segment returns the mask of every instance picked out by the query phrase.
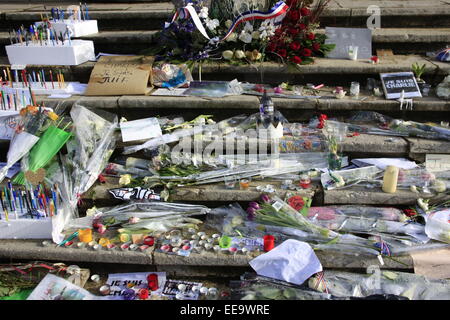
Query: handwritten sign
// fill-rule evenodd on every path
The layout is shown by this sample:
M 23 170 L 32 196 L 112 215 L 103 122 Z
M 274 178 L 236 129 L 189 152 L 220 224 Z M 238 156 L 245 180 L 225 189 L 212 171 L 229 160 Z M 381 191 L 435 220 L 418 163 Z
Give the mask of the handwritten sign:
M 372 32 L 370 29 L 358 28 L 344 28 L 326 27 L 326 34 L 327 38 L 325 42 L 327 44 L 336 44 L 335 48 L 327 55 L 328 58 L 339 59 L 349 59 L 349 47 L 358 47 L 358 59 L 370 59 L 372 56 Z
M 404 93 L 404 98 L 422 97 L 422 96 L 414 75 L 412 72 L 401 72 L 399 73 L 384 73 L 380 74 L 380 76 L 385 94 L 387 99 L 397 99 L 401 97 L 402 90 Z
M 150 93 L 149 79 L 151 83 L 151 72 L 154 58 L 149 56 L 102 56 L 96 64 L 92 72 L 85 95 L 92 96 L 129 95 L 139 95 Z

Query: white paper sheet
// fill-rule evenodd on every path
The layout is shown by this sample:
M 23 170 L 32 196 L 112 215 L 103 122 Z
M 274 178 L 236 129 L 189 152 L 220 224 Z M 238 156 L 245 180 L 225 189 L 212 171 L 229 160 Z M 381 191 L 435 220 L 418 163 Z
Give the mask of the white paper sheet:
M 121 123 L 120 126 L 121 129 L 123 142 L 135 141 L 140 140 L 147 140 L 153 138 L 158 137 L 162 135 L 162 131 L 157 118 L 147 118 L 133 121 L 129 121 Z
M 404 158 L 367 158 L 363 159 L 355 159 L 352 161 L 358 161 L 372 165 L 374 165 L 380 169 L 384 170 L 388 166 L 395 166 L 402 169 L 407 170 L 413 169 L 418 167 L 418 166 L 414 161 L 410 161 Z
M 258 275 L 272 278 L 300 285 L 314 274 L 322 271 L 322 266 L 320 262 L 309 244 L 297 240 L 289 239 L 265 254 L 261 255 L 249 262 L 250 266 L 256 271 Z

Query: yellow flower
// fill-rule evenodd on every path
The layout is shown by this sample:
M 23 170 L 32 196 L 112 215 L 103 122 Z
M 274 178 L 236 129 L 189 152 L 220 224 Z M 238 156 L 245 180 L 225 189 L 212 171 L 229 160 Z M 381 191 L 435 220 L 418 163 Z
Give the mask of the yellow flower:
M 126 175 L 121 175 L 119 182 L 120 185 L 123 186 L 129 185 L 131 182 L 131 175 L 129 174 L 124 174 Z

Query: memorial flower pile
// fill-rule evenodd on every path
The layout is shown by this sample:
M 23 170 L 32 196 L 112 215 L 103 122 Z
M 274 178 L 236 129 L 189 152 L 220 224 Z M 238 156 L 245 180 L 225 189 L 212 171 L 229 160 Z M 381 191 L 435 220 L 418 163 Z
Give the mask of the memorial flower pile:
M 157 55 L 157 60 L 179 63 L 188 61 L 190 66 L 195 62 L 218 60 L 234 64 L 251 63 L 266 61 L 276 61 L 296 65 L 314 63 L 314 56 L 322 56 L 333 49 L 333 45 L 324 44 L 326 36 L 315 32 L 319 25 L 318 18 L 331 0 L 322 0 L 313 5 L 313 1 L 309 0 L 269 1 L 199 0 L 197 1 L 176 1 L 177 8 L 171 21 L 166 23 L 163 29 L 157 36 L 159 44 L 151 53 Z

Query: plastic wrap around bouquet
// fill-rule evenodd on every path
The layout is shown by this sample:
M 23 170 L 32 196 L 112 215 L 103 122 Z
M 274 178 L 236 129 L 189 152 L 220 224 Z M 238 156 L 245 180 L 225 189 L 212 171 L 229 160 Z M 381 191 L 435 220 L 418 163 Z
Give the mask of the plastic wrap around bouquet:
M 408 273 L 388 271 L 379 271 L 373 270 L 374 273 L 368 275 L 337 271 L 327 271 L 324 280 L 319 283 L 319 279 L 315 277 L 310 278 L 309 283 L 309 287 L 320 292 L 327 292 L 336 297 L 358 297 L 360 298 L 380 294 L 389 294 L 404 297 L 410 300 L 446 300 L 450 299 L 450 281 L 446 280 L 436 280 L 428 279 L 422 276 Z
M 83 193 L 87 191 L 95 182 L 102 171 L 104 170 L 115 147 L 116 141 L 114 136 L 114 132 L 118 123 L 117 116 L 104 112 L 97 111 L 102 115 L 100 115 L 76 103 L 72 108 L 70 113 L 74 126 L 72 134 L 74 137 L 67 142 L 67 154 L 59 156 L 59 171 L 47 179 L 51 184 L 58 184 L 63 205 L 60 209 L 62 213 L 57 223 L 53 223 L 54 240 L 61 237 L 66 224 L 77 217 L 77 206 Z
M 331 230 L 344 232 L 365 233 L 369 233 L 373 232 L 377 233 L 398 234 L 405 234 L 413 237 L 420 242 L 426 242 L 430 239 L 425 235 L 424 225 L 409 221 L 402 211 L 394 208 L 369 207 L 353 206 L 334 206 L 332 207 L 311 207 L 308 212 L 308 218 L 320 225 Z
M 211 211 L 209 208 L 201 205 L 195 205 L 179 203 L 151 202 L 133 202 L 128 204 L 105 208 L 93 209 L 92 215 L 70 221 L 66 226 L 67 229 L 76 230 L 82 228 L 92 228 L 95 220 L 97 224 L 106 224 L 107 222 L 121 233 L 131 234 L 138 233 L 166 232 L 172 229 L 180 229 L 197 228 L 203 221 L 191 217 L 194 216 L 204 215 Z
M 38 142 L 40 133 L 39 130 L 47 119 L 49 114 L 53 119 L 57 118 L 56 114 L 46 108 L 40 108 L 28 106 L 27 108 L 24 108 L 18 121 L 18 126 L 14 135 L 11 140 L 9 149 L 7 155 L 7 161 L 5 166 L 0 171 L 0 183 L 4 179 L 8 171 L 13 165 L 24 157 L 33 147 Z
M 39 169 L 45 167 L 66 143 L 71 138 L 71 133 L 66 131 L 67 125 L 63 128 L 60 128 L 54 125 L 50 125 L 42 135 L 38 142 L 34 146 L 29 153 L 28 156 L 22 159 L 22 171 L 13 181 L 15 184 L 26 184 L 25 173 L 27 171 L 35 172 Z

